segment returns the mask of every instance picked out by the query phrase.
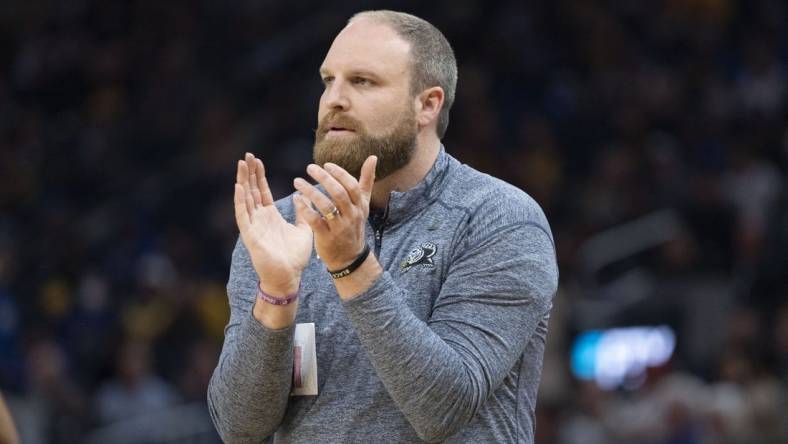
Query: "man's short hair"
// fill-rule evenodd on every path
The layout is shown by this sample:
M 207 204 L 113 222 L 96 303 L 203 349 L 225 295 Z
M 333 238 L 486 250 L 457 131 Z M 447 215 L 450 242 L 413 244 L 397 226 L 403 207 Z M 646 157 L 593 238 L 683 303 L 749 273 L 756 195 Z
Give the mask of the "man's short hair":
M 444 103 L 438 117 L 437 126 L 437 133 L 439 138 L 443 138 L 449 123 L 449 111 L 455 99 L 457 76 L 457 64 L 453 50 L 444 35 L 434 26 L 421 18 L 405 13 L 387 10 L 377 10 L 360 12 L 351 17 L 348 24 L 359 18 L 366 18 L 391 27 L 401 38 L 410 44 L 411 79 L 410 86 L 411 94 L 415 95 L 430 87 L 439 86 L 444 90 Z

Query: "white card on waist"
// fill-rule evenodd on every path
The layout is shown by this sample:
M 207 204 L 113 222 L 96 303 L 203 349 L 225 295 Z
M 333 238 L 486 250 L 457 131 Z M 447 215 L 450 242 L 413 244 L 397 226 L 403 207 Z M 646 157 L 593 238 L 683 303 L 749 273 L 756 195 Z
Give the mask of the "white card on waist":
M 316 353 L 315 340 L 315 323 L 297 323 L 295 329 L 293 345 L 294 348 L 293 353 L 294 359 L 292 388 L 290 396 L 309 396 L 318 394 Z

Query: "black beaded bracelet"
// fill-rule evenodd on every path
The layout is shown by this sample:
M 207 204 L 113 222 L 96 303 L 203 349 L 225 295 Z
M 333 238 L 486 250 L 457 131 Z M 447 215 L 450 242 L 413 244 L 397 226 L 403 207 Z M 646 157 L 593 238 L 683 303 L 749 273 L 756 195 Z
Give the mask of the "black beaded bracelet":
M 348 275 L 357 269 L 366 259 L 370 253 L 370 248 L 366 244 L 364 249 L 358 257 L 349 265 L 345 268 L 341 270 L 335 271 L 327 270 L 332 277 L 332 278 L 336 279 L 344 277 Z

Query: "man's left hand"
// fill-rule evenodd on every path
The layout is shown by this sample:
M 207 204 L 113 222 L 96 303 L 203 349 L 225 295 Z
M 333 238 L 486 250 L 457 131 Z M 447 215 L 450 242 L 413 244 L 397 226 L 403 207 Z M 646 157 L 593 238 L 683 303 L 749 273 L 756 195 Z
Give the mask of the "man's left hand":
M 302 194 L 294 197 L 301 200 L 304 205 L 296 205 L 296 211 L 313 229 L 316 251 L 329 270 L 340 270 L 347 267 L 361 254 L 365 246 L 365 229 L 368 216 L 377 161 L 377 156 L 369 156 L 362 166 L 359 181 L 338 165 L 327 163 L 322 167 L 311 163 L 307 168 L 307 173 L 325 189 L 327 195 L 302 178 L 295 178 L 294 186 Z

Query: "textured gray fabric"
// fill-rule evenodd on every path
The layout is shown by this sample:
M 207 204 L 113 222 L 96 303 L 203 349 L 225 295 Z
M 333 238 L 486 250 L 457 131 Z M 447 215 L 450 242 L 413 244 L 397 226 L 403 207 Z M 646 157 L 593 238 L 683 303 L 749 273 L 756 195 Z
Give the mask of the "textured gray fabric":
M 535 407 L 551 301 L 557 286 L 558 274 L 551 232 L 542 210 L 527 194 L 512 186 L 459 163 L 442 149 L 437 161 L 423 181 L 412 190 L 392 193 L 377 256 L 385 271 L 366 293 L 342 303 L 323 264 L 314 254 L 303 275 L 297 322 L 315 322 L 316 331 L 319 395 L 290 398 L 293 327 L 277 331 L 264 328 L 252 315 L 257 277 L 244 247 L 239 241 L 233 254 L 228 290 L 231 313 L 221 356 L 207 392 L 210 414 L 222 438 L 229 443 L 262 442 L 271 435 L 275 443 L 435 442 L 468 443 L 494 442 L 533 443 Z M 427 243 L 434 244 L 434 255 L 409 268 L 401 266 L 411 250 Z M 285 219 L 294 220 L 292 201 L 289 197 L 276 202 Z M 375 246 L 373 227 L 367 226 L 368 243 Z M 432 252 L 431 244 L 421 251 Z

